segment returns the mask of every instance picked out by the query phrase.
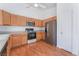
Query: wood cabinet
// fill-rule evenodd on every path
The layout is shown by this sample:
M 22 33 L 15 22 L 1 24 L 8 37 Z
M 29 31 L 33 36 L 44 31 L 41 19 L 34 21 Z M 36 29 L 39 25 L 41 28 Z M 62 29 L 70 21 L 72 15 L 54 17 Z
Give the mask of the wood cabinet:
M 3 25 L 3 19 L 2 10 L 0 10 L 0 25 Z
M 36 32 L 36 37 L 37 41 L 44 40 L 45 38 L 45 32 Z
M 11 14 L 11 25 L 16 26 L 25 26 L 26 24 L 26 17 L 22 16 L 16 15 Z
M 29 22 L 31 22 L 35 24 L 35 19 L 33 18 L 28 18 L 27 16 L 26 20 L 26 24 Z
M 3 25 L 10 25 L 10 13 L 3 11 Z
M 7 11 L 0 10 L 0 25 L 10 25 L 10 13 L 6 12 Z
M 44 41 L 45 39 L 45 32 L 41 32 L 42 38 Z
M 10 36 L 8 43 L 8 48 L 12 48 L 17 47 L 22 45 L 27 44 L 27 34 L 14 34 Z
M 45 27 L 45 20 L 42 21 L 42 26 Z
M 12 34 L 9 39 L 8 41 L 7 50 L 7 55 L 11 54 L 10 53 L 10 50 L 13 48 L 21 46 L 25 44 L 27 44 L 27 34 L 23 33 L 21 34 Z
M 36 24 L 34 25 L 37 27 L 44 27 L 45 25 L 43 20 L 41 20 L 33 18 L 26 17 L 12 14 L 2 10 L 0 10 L 0 25 L 6 25 L 19 26 L 26 26 L 27 21 L 28 22 L 32 22 Z
M 43 27 L 43 23 L 42 20 L 36 20 L 35 22 L 35 26 L 38 27 Z
M 16 26 L 17 24 L 17 15 L 11 14 L 11 24 L 12 26 Z
M 20 26 L 25 26 L 26 24 L 26 17 L 17 15 L 17 25 Z
M 28 16 L 26 22 L 29 23 L 27 22 L 31 22 L 35 23 L 35 26 L 38 27 L 44 27 L 43 21 L 41 20 L 36 19 L 32 18 L 28 18 Z
M 0 25 L 4 25 L 9 26 L 7 25 L 18 26 L 25 26 L 26 24 L 26 17 L 17 15 L 11 14 L 5 11 L 1 10 L 0 11 Z
M 12 37 L 9 37 L 9 39 L 7 45 L 7 56 L 11 55 L 10 54 L 10 53 L 12 46 Z
M 27 18 L 26 22 L 35 22 L 35 19 L 27 17 L 26 20 Z

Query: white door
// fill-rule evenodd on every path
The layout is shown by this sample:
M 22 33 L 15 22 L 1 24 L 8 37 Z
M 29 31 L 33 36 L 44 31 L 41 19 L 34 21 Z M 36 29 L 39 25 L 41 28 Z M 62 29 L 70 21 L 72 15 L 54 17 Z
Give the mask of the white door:
M 79 55 L 79 4 L 73 4 L 73 40 L 72 44 L 73 42 L 72 47 L 72 53 L 78 55 Z
M 58 31 L 57 34 L 58 34 L 57 37 L 58 35 L 57 42 L 59 47 L 65 49 L 63 50 L 72 51 L 72 9 L 70 5 L 71 4 L 58 4 L 57 10 L 57 14 L 58 20 L 57 18 L 58 23 L 57 21 L 57 27 Z M 60 37 L 59 38 L 59 36 L 60 36 Z
M 65 3 L 61 4 L 58 4 L 57 7 L 57 19 L 58 17 L 57 22 L 57 46 L 71 52 L 76 55 L 79 55 L 79 2 L 77 5 L 76 3 L 70 4 L 72 3 L 68 4 L 63 4 Z

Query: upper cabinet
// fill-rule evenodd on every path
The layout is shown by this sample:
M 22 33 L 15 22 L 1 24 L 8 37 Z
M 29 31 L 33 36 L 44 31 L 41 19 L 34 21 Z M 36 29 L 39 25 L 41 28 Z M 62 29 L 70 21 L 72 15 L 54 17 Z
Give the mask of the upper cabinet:
M 17 23 L 15 23 L 19 26 L 25 26 L 26 24 L 26 17 L 17 15 L 17 20 L 16 18 L 17 22 L 16 20 Z
M 17 24 L 17 16 L 13 14 L 11 14 L 11 24 L 12 26 L 16 26 Z
M 10 13 L 9 13 L 5 11 L 0 10 L 0 25 L 10 25 Z
M 35 26 L 38 27 L 43 27 L 43 21 L 41 20 L 36 20 L 35 22 Z
M 0 10 L 0 25 L 2 25 L 2 21 L 3 17 L 2 14 L 2 10 Z
M 34 28 L 35 24 L 35 19 L 31 18 L 26 17 L 28 18 L 26 20 L 26 25 L 29 26 L 33 26 Z
M 25 25 L 29 26 L 42 27 L 46 26 L 45 25 L 43 20 L 41 20 L 33 18 L 26 17 L 18 15 L 15 15 L 2 10 L 0 10 L 0 25 L 13 26 L 27 26 Z
M 3 25 L 10 25 L 10 13 L 3 11 Z
M 42 26 L 45 27 L 45 20 L 42 21 Z
M 35 22 L 35 19 L 27 17 L 26 20 L 27 24 L 29 22 Z
M 26 17 L 22 16 L 16 15 L 11 14 L 11 25 L 16 26 L 25 26 L 26 24 Z
M 43 27 L 44 25 L 43 26 L 43 21 L 41 20 L 36 19 L 32 18 L 28 18 L 28 16 L 26 21 L 27 23 L 30 22 L 35 24 L 35 27 Z

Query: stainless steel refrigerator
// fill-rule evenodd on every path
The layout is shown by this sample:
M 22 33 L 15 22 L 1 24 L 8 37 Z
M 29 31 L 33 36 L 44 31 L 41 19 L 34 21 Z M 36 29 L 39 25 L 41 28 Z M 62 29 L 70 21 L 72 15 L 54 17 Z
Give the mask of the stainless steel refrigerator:
M 45 30 L 46 34 L 45 37 L 45 41 L 48 42 L 48 43 L 56 46 L 57 44 L 57 24 L 56 20 L 52 20 L 54 21 L 50 21 L 45 24 Z

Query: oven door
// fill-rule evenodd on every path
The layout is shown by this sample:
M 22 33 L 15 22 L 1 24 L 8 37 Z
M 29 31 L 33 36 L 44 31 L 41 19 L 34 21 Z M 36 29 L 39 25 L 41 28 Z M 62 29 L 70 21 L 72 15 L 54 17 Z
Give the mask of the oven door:
M 28 34 L 28 40 L 35 39 L 36 39 L 36 33 L 35 32 L 31 32 L 29 33 Z

